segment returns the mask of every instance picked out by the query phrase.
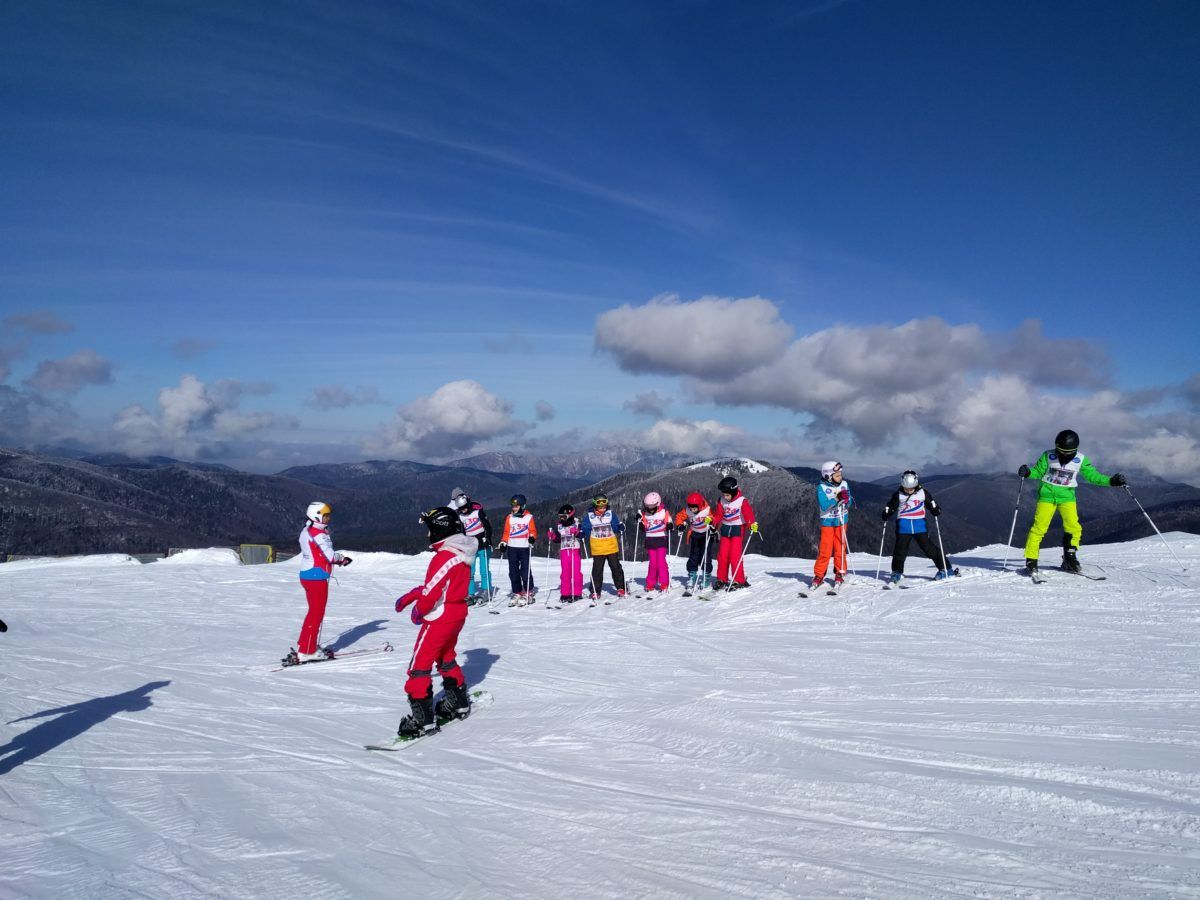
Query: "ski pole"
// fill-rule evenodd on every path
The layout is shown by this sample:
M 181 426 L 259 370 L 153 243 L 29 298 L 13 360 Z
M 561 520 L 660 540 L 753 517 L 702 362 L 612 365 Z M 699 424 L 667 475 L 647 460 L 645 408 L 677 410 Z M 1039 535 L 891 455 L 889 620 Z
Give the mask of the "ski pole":
M 1025 480 L 1025 476 L 1019 476 L 1020 482 L 1016 503 L 1013 514 L 1010 532 L 1006 545 L 1006 550 L 1002 567 L 1002 571 L 1007 570 L 1007 562 L 1011 548 L 1012 539 L 1015 533 L 1015 526 L 1017 521 L 1017 517 Z
M 882 568 L 883 554 L 883 550 L 886 537 L 887 524 L 885 522 L 882 527 L 880 548 L 878 556 L 879 558 L 877 566 L 876 579 L 878 581 Z
M 935 526 L 937 531 L 939 547 L 941 554 L 941 559 L 944 570 L 948 576 L 951 574 L 948 559 L 945 554 L 940 525 L 939 516 L 934 516 Z
M 1134 501 L 1154 530 L 1158 535 L 1177 562 L 1181 567 L 1182 571 L 1188 571 L 1173 549 L 1165 539 L 1161 532 L 1155 524 L 1142 505 L 1132 493 L 1127 484 L 1123 485 L 1124 489 Z
M 547 549 L 544 582 L 547 591 L 546 596 L 546 606 L 550 604 L 552 593 L 548 586 L 553 583 L 551 577 L 552 573 L 550 561 L 551 551 L 551 542 L 547 533 Z

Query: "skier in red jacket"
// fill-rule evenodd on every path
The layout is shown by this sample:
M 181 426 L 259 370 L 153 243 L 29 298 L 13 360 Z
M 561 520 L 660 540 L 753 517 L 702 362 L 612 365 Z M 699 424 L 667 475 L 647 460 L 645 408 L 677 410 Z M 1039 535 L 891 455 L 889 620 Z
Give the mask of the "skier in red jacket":
M 759 532 L 753 509 L 740 490 L 736 478 L 726 475 L 717 486 L 722 496 L 714 508 L 712 526 L 720 536 L 717 565 L 717 579 L 712 583 L 716 590 L 735 590 L 749 586 L 742 563 L 744 552 L 744 529 L 753 534 Z
M 420 521 L 428 527 L 430 545 L 435 554 L 428 567 L 424 582 L 395 601 L 395 610 L 400 613 L 412 604 L 411 620 L 421 628 L 416 639 L 405 688 L 411 711 L 399 724 L 398 734 L 403 737 L 418 737 L 438 732 L 438 718 L 465 718 L 470 712 L 470 698 L 463 673 L 456 660 L 456 642 L 467 617 L 467 598 L 471 574 L 471 565 L 479 546 L 476 538 L 466 535 L 458 513 L 448 507 L 438 507 L 422 514 Z M 435 665 L 443 680 L 444 697 L 434 707 L 432 676 Z

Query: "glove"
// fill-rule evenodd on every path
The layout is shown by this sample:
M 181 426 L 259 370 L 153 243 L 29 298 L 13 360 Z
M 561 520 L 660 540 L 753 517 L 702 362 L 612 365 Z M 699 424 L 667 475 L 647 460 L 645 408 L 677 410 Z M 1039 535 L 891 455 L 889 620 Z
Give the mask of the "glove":
M 759 526 L 757 522 L 750 524 L 749 528 L 750 534 L 757 534 L 759 531 Z
M 704 522 L 706 525 L 710 526 L 713 524 L 713 520 L 711 516 L 707 517 L 705 517 Z
M 882 512 L 881 517 L 883 522 L 887 522 L 890 517 L 890 510 L 886 507 Z
M 339 560 L 337 564 L 343 566 L 348 566 L 352 561 L 352 557 L 345 556 L 340 560 Z
M 929 511 L 934 517 L 940 516 L 940 508 L 934 504 L 930 504 Z
M 411 616 L 411 621 L 416 625 L 422 625 L 426 622 L 424 616 L 420 611 L 418 606 L 414 604 Z
M 1023 478 L 1028 478 L 1031 473 L 1030 468 L 1026 465 L 1022 464 L 1018 470 L 1018 475 Z
M 843 503 L 848 503 L 850 499 L 850 495 L 847 489 L 843 488 L 837 495 L 838 500 Z
M 499 549 L 503 553 L 507 548 L 507 543 L 502 541 L 497 545 L 497 549 Z
M 1127 485 L 1127 480 L 1123 474 L 1117 473 L 1110 478 L 1110 486 L 1115 487 L 1121 487 Z

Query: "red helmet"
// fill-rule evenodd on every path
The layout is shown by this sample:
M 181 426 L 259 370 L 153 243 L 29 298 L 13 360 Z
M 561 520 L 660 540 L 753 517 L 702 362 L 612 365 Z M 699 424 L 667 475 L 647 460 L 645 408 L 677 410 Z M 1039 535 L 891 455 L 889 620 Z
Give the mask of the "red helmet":
M 695 492 L 689 494 L 686 500 L 686 505 L 689 506 L 701 507 L 705 505 L 705 499 L 701 493 Z

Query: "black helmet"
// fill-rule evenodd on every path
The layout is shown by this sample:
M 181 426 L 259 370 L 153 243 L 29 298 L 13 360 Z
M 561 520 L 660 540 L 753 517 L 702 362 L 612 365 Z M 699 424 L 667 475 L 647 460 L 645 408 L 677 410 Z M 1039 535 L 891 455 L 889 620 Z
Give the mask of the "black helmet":
M 1072 430 L 1068 429 L 1062 431 L 1056 436 L 1055 443 L 1056 450 L 1065 454 L 1072 455 L 1078 450 L 1079 444 L 1079 437 L 1077 433 Z
M 732 495 L 738 490 L 738 482 L 733 476 L 725 476 L 718 484 L 719 493 Z
M 567 518 L 573 516 L 575 512 L 575 508 L 569 503 L 561 506 L 558 510 L 558 515 L 563 518 Z
M 429 543 L 433 544 L 443 540 L 454 534 L 463 534 L 465 530 L 457 512 L 449 507 L 436 507 L 421 514 L 419 521 L 427 526 L 429 533 Z
M 527 502 L 526 496 L 522 494 L 515 494 L 510 499 L 510 506 L 517 508 L 519 512 L 524 512 Z

